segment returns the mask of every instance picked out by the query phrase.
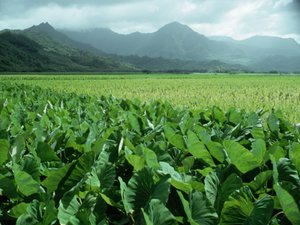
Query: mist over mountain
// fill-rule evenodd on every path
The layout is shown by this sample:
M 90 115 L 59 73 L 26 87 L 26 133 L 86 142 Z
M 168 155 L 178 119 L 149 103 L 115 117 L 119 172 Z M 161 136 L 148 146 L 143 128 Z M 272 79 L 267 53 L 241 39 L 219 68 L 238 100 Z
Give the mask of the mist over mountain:
M 153 33 L 141 33 L 137 32 L 129 34 L 119 34 L 109 29 L 103 28 L 81 31 L 74 31 L 62 30 L 62 32 L 72 39 L 80 42 L 87 43 L 98 49 L 108 53 L 126 56 L 134 55 L 139 56 L 154 57 L 160 57 L 168 59 L 200 61 L 207 60 L 216 60 L 231 64 L 238 64 L 249 67 L 250 70 L 265 72 L 271 70 L 276 70 L 284 72 L 292 72 L 300 70 L 300 63 L 296 60 L 300 55 L 300 45 L 294 40 L 290 38 L 286 39 L 284 38 L 264 36 L 255 36 L 241 41 L 235 40 L 230 37 L 207 37 L 196 32 L 187 26 L 177 22 L 173 22 L 164 26 Z M 283 68 L 278 66 L 278 57 L 282 60 L 281 62 L 290 65 Z M 268 60 L 268 66 L 264 66 L 266 60 Z
M 228 48 L 226 44 L 219 42 L 213 41 L 194 31 L 190 28 L 177 22 L 173 22 L 164 26 L 154 33 L 141 33 L 137 32 L 126 35 L 116 33 L 108 29 L 96 29 L 80 32 L 62 30 L 66 35 L 73 39 L 84 43 L 88 43 L 97 48 L 109 53 L 121 55 L 133 55 L 153 57 L 161 57 L 169 59 L 194 60 L 217 59 L 213 56 L 217 54 L 221 55 L 224 48 Z
M 89 44 L 73 40 L 61 32 L 55 29 L 48 23 L 41 23 L 41 24 L 33 26 L 24 30 L 7 30 L 0 32 L 0 34 L 6 35 L 9 34 L 12 39 L 16 38 L 22 42 L 27 42 L 36 47 L 35 49 L 31 48 L 19 48 L 23 45 L 16 42 L 7 43 L 0 39 L 1 48 L 5 50 L 0 53 L 0 71 L 55 71 L 59 72 L 76 71 L 96 71 L 101 72 L 108 71 L 132 71 L 177 72 L 189 72 L 240 71 L 248 70 L 245 66 L 228 64 L 217 60 L 210 60 L 196 61 L 190 60 L 186 61 L 177 59 L 168 59 L 160 57 L 143 57 L 135 55 L 125 56 L 105 52 Z M 130 37 L 127 42 L 135 42 Z M 139 35 L 137 32 L 131 36 Z
M 48 23 L 44 23 L 22 30 L 7 30 L 0 32 L 0 43 L 1 47 L 0 58 L 0 71 L 109 71 L 146 71 L 165 72 L 217 72 L 240 71 L 267 72 L 271 71 L 288 72 L 300 72 L 300 46 L 295 40 L 276 37 L 256 36 L 243 40 L 235 40 L 231 37 L 221 36 L 207 37 L 194 31 L 189 27 L 178 22 L 174 22 L 164 26 L 153 33 L 143 33 L 137 32 L 129 34 L 120 34 L 106 28 L 100 28 L 82 31 L 57 30 Z
M 3 72 L 93 72 L 116 71 L 133 71 L 138 70 L 133 66 L 110 57 L 97 55 L 93 52 L 101 53 L 102 52 L 86 44 L 79 43 L 72 40 L 62 33 L 58 32 L 47 23 L 43 23 L 37 26 L 33 26 L 24 30 L 5 30 L 0 32 L 0 71 Z

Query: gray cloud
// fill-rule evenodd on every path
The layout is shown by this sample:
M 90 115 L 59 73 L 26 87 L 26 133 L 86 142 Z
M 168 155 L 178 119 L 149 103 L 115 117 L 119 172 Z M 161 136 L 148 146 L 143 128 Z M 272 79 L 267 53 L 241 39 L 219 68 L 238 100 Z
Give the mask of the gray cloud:
M 194 29 L 201 33 L 208 35 L 228 35 L 238 38 L 244 38 L 249 36 L 258 34 L 265 35 L 280 35 L 286 37 L 300 38 L 300 0 L 192 0 L 100 0 L 54 0 L 50 1 L 46 0 L 0 0 L 0 29 L 9 28 L 22 29 L 38 23 L 47 21 L 56 28 L 73 29 L 86 29 L 98 27 L 108 27 L 118 32 L 124 33 L 128 33 L 136 31 L 147 32 L 152 32 L 169 22 L 178 21 L 189 25 Z
M 296 30 L 296 32 L 300 34 L 300 0 L 295 0 L 287 6 L 290 12 L 289 16 L 291 17 L 291 30 Z

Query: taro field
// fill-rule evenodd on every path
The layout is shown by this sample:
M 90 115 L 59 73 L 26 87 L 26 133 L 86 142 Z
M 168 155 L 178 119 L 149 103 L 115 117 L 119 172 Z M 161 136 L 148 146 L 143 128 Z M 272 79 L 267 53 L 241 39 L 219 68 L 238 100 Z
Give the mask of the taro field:
M 252 75 L 162 75 L 144 75 L 29 75 L 1 76 L 0 81 L 0 224 L 35 225 L 71 224 L 76 225 L 203 225 L 300 225 L 300 127 L 299 122 L 300 78 L 296 76 Z
M 1 80 L 8 80 L 19 83 L 49 88 L 55 91 L 61 91 L 71 93 L 84 94 L 96 96 L 113 96 L 124 99 L 138 99 L 142 101 L 161 100 L 170 102 L 173 106 L 186 106 L 191 110 L 202 109 L 217 106 L 226 111 L 232 107 L 252 111 L 263 110 L 269 114 L 273 109 L 280 109 L 287 118 L 293 122 L 300 122 L 299 106 L 300 98 L 300 76 L 296 75 L 286 75 L 238 74 L 229 75 L 225 74 L 218 75 L 212 74 L 179 74 L 175 75 L 165 74 L 157 74 L 141 75 L 143 74 L 129 75 L 125 75 L 28 75 L 2 76 Z

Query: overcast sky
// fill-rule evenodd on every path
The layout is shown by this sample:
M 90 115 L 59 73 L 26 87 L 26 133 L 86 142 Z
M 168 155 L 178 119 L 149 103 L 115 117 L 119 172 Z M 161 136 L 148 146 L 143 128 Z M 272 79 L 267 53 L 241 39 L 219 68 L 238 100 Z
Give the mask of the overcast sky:
M 137 31 L 144 32 L 153 32 L 165 24 L 175 21 L 188 25 L 192 28 L 200 33 L 207 35 L 220 35 L 231 36 L 237 39 L 246 38 L 253 35 L 275 35 L 283 37 L 293 37 L 300 43 L 300 0 L 125 0 L 56 0 L 52 1 L 48 0 L 0 0 L 0 29 L 23 29 L 42 22 L 48 22 L 56 28 L 79 30 L 100 27 L 106 27 L 120 33 L 129 33 Z

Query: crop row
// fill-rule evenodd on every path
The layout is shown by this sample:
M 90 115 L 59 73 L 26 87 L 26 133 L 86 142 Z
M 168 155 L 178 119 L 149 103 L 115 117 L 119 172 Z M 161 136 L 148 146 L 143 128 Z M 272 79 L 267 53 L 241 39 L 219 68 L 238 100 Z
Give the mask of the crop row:
M 166 102 L 157 101 L 148 103 L 104 97 L 99 98 L 71 93 L 58 93 L 45 89 L 2 82 L 0 89 L 0 223 L 7 224 L 119 224 L 173 225 L 178 224 L 224 225 L 245 224 L 257 225 L 300 224 L 300 158 L 299 127 L 287 122 L 280 111 L 272 112 L 264 124 L 261 119 L 261 112 L 249 113 L 242 110 L 232 109 L 225 113 L 217 107 L 206 110 L 192 112 L 188 110 L 175 108 Z
M 174 105 L 185 105 L 191 110 L 207 108 L 216 105 L 222 109 L 228 111 L 231 107 L 255 111 L 259 109 L 264 109 L 269 115 L 273 108 L 282 110 L 291 122 L 300 122 L 299 104 L 300 98 L 300 76 L 286 75 L 281 76 L 277 75 L 250 75 L 236 74 L 232 75 L 194 74 L 182 74 L 178 75 L 158 74 L 145 75 L 141 74 L 131 75 L 126 75 L 70 75 L 66 76 L 60 75 L 31 75 L 1 77 L 0 80 L 8 80 L 35 86 L 37 85 L 43 88 L 50 88 L 56 91 L 62 91 L 75 92 L 78 94 L 85 94 L 97 96 L 107 95 L 112 95 L 118 98 L 123 98 L 132 99 L 137 98 L 146 101 L 162 99 L 167 101 Z

